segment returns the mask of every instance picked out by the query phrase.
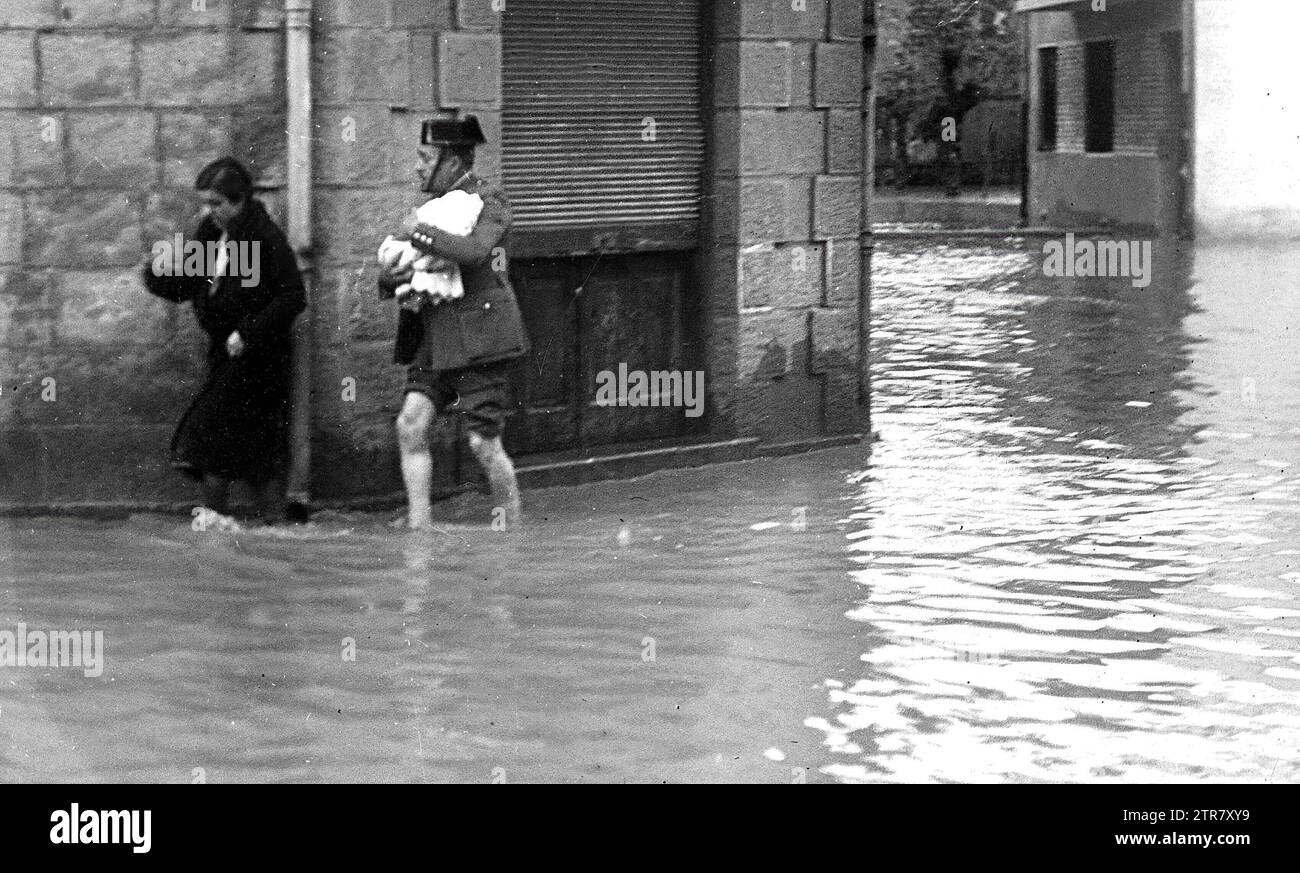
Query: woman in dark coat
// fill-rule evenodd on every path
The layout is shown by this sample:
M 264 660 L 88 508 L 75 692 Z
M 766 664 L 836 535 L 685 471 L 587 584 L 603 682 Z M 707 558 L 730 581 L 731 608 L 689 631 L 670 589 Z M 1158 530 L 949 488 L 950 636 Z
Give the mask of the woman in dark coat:
M 173 466 L 202 484 L 205 507 L 225 515 L 227 511 L 230 481 L 243 480 L 253 488 L 262 517 L 269 523 L 282 519 L 291 385 L 291 324 L 305 306 L 304 286 L 288 239 L 252 194 L 252 180 L 246 169 L 232 158 L 222 158 L 202 170 L 194 185 L 204 203 L 203 218 L 185 248 L 192 253 L 202 244 L 202 270 L 196 269 L 199 259 L 169 257 L 175 243 L 159 243 L 145 270 L 144 279 L 148 291 L 171 302 L 190 303 L 200 325 L 209 336 L 207 378 L 177 426 L 171 445 Z M 229 254 L 212 262 L 211 253 L 223 250 Z

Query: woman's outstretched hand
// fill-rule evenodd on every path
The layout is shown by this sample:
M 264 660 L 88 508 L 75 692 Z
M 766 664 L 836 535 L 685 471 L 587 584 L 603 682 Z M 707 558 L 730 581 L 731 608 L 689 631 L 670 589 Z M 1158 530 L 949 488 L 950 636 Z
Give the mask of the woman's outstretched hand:
M 226 348 L 229 356 L 233 358 L 239 356 L 245 350 L 245 345 L 238 331 L 234 331 L 228 338 L 226 344 Z

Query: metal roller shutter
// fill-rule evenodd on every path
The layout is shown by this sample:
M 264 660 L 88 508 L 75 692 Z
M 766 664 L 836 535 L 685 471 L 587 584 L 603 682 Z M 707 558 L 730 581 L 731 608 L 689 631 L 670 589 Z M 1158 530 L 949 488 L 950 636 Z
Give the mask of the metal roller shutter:
M 600 250 L 693 248 L 698 232 L 704 145 L 700 100 L 701 30 L 699 0 L 508 0 L 503 26 L 503 177 L 513 205 L 515 236 L 537 255 Z

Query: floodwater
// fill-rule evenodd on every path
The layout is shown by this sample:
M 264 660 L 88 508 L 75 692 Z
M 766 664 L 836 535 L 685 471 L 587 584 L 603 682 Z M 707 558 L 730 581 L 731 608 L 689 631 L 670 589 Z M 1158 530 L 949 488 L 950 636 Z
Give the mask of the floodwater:
M 182 519 L 143 516 L 126 521 L 8 520 L 0 530 L 0 629 L 102 629 L 103 675 L 72 668 L 0 667 L 0 781 L 912 781 L 1296 781 L 1300 773 L 1300 613 L 1295 604 L 1299 566 L 1300 370 L 1295 349 L 1300 323 L 1300 257 L 1282 251 L 1221 249 L 1181 252 L 1157 241 L 1156 282 L 1044 278 L 1041 241 L 884 241 L 876 252 L 873 307 L 874 453 L 860 447 L 527 494 L 532 527 L 518 535 L 490 531 L 485 497 L 444 506 L 445 528 L 435 535 L 392 534 L 380 515 L 325 515 L 304 529 L 195 534 Z

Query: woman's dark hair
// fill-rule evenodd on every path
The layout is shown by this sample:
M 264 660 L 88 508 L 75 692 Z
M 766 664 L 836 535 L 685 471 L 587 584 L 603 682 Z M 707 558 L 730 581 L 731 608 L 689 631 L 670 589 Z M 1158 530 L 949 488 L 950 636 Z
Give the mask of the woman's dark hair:
M 253 184 L 251 176 L 242 164 L 230 157 L 223 157 L 209 164 L 199 173 L 195 182 L 195 189 L 200 191 L 207 190 L 215 191 L 231 202 L 245 200 L 252 194 Z

